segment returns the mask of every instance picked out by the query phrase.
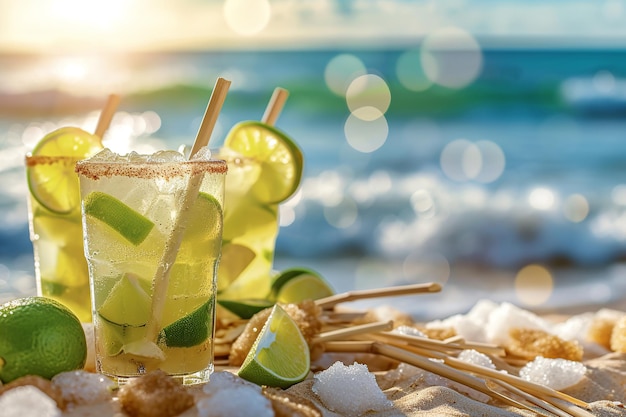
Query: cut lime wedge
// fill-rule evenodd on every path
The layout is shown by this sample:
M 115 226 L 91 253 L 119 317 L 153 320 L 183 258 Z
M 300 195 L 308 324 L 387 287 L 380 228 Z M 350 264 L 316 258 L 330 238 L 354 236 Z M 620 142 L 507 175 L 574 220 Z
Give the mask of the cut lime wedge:
M 94 191 L 87 196 L 84 201 L 84 210 L 85 214 L 101 221 L 109 226 L 131 243 L 136 246 L 142 243 L 146 238 L 154 226 L 153 222 L 116 198 L 112 196 L 98 191 Z
M 256 384 L 284 388 L 288 387 L 303 380 L 308 374 L 310 370 L 310 357 L 309 348 L 296 323 L 279 305 L 275 305 L 267 321 L 259 334 L 240 369 L 237 375 Z
M 198 345 L 207 340 L 209 336 L 213 334 L 212 311 L 214 307 L 212 300 L 209 300 L 194 311 L 165 327 L 161 332 L 159 336 L 159 340 L 169 347 L 190 347 Z
M 246 269 L 254 259 L 256 255 L 254 251 L 248 247 L 244 245 L 233 243 L 225 243 L 222 248 L 221 257 L 218 269 L 218 290 L 220 291 L 225 289 L 234 281 L 238 278 L 242 271 Z
M 27 171 L 27 178 L 29 189 L 34 199 L 46 209 L 58 214 L 66 214 L 78 208 L 80 200 L 78 178 L 74 170 L 75 163 L 79 160 L 91 156 L 103 148 L 98 137 L 78 128 L 72 127 L 66 127 L 54 131 L 45 136 L 37 145 L 32 152 L 32 156 L 26 157 Z
M 315 300 L 333 295 L 335 293 L 328 282 L 317 272 L 306 268 L 291 268 L 280 273 L 275 279 L 271 288 L 271 292 L 276 301 L 282 303 L 298 303 L 307 299 Z
M 219 236 L 223 222 L 221 221 L 222 217 L 222 209 L 220 203 L 211 195 L 204 192 L 200 192 L 191 210 L 185 233 L 185 239 L 197 241 L 200 240 L 214 239 Z
M 248 319 L 262 310 L 273 306 L 274 302 L 263 299 L 250 299 L 232 300 L 218 299 L 218 304 L 235 314 L 243 319 Z
M 106 320 L 114 324 L 132 326 L 141 326 L 146 324 L 150 317 L 151 311 L 150 282 L 130 273 L 126 273 L 120 279 L 112 288 L 108 296 L 98 310 L 98 314 Z
M 261 172 L 257 183 L 253 186 L 252 191 L 259 200 L 266 203 L 279 203 L 293 195 L 300 183 L 303 169 L 303 158 L 301 150 L 286 134 L 271 126 L 257 121 L 246 121 L 238 124 L 233 127 L 226 138 L 224 146 L 229 149 L 233 150 L 245 157 L 252 158 L 262 165 Z

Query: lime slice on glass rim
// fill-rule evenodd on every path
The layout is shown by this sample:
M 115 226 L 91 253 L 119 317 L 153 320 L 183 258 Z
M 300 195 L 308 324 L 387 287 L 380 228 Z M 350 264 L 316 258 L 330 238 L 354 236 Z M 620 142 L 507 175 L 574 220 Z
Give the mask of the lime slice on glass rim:
M 239 123 L 232 128 L 225 140 L 224 147 L 234 151 L 244 157 L 256 160 L 262 167 L 260 176 L 252 190 L 254 194 L 261 202 L 275 204 L 284 201 L 294 194 L 300 184 L 303 168 L 303 155 L 298 146 L 284 133 L 273 127 L 258 121 L 247 121 Z
M 74 170 L 74 166 L 77 161 L 92 156 L 103 148 L 100 138 L 76 127 L 63 127 L 48 134 L 36 145 L 27 161 L 27 179 L 29 190 L 37 202 L 50 211 L 59 214 L 67 214 L 80 206 L 80 199 L 78 178 Z
M 310 370 L 310 355 L 309 348 L 296 323 L 279 305 L 275 305 L 263 327 L 238 372 L 239 376 L 253 383 L 275 387 L 286 388 L 305 379 Z
M 314 300 L 330 296 L 335 294 L 335 292 L 327 281 L 317 272 L 307 268 L 297 267 L 282 271 L 274 280 L 271 287 L 271 292 L 272 296 L 277 302 L 284 303 L 298 303 L 307 299 Z

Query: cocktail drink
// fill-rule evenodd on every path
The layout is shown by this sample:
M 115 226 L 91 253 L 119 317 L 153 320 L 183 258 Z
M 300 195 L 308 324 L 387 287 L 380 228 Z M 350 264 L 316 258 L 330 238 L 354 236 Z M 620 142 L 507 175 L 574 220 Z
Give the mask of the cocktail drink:
M 303 161 L 301 151 L 293 141 L 282 132 L 264 123 L 251 121 L 241 123 L 233 127 L 219 152 L 219 157 L 227 161 L 229 173 L 226 179 L 224 227 L 222 254 L 218 276 L 220 298 L 229 299 L 261 299 L 269 295 L 272 278 L 272 269 L 276 239 L 279 227 L 279 204 L 291 196 L 296 190 L 300 182 Z
M 92 158 L 78 163 L 76 167 L 80 180 L 85 246 L 92 292 L 96 338 L 96 365 L 99 372 L 115 378 L 120 382 L 155 369 L 160 369 L 189 383 L 206 382 L 213 368 L 213 345 L 215 304 L 217 287 L 216 275 L 222 240 L 224 183 L 227 166 L 225 161 L 211 159 L 207 152 L 199 152 L 197 157 L 187 161 L 179 153 L 167 151 L 148 156 L 133 154 L 121 157 L 105 149 Z
M 29 194 L 29 227 L 34 254 L 37 291 L 38 295 L 55 299 L 71 309 L 82 322 L 91 322 L 91 304 L 87 264 L 84 256 L 81 220 L 79 184 L 74 169 L 76 162 L 101 150 L 102 146 L 98 137 L 78 128 L 67 127 L 56 130 L 45 136 L 25 159 Z

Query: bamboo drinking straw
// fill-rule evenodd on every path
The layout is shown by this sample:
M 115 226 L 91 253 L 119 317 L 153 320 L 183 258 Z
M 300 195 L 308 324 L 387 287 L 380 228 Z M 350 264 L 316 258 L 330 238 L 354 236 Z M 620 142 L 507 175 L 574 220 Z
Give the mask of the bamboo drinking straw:
M 169 280 L 169 276 L 183 238 L 186 223 L 188 219 L 188 213 L 191 209 L 193 201 L 197 196 L 204 175 L 192 176 L 189 180 L 188 186 L 181 203 L 181 208 L 174 222 L 173 228 L 166 243 L 165 251 L 157 268 L 153 282 L 154 286 L 150 321 L 147 325 L 147 340 L 156 341 L 159 331 Z M 231 82 L 221 77 L 217 80 L 191 151 L 190 158 L 201 148 L 208 145 L 210 137 L 227 94 Z
M 264 123 L 268 125 L 274 125 L 287 99 L 289 94 L 287 90 L 278 86 L 274 91 L 269 103 L 261 120 Z
M 109 127 L 120 101 L 120 96 L 117 94 L 110 94 L 104 107 L 99 117 L 96 129 L 95 129 L 94 133 L 101 141 L 104 134 Z

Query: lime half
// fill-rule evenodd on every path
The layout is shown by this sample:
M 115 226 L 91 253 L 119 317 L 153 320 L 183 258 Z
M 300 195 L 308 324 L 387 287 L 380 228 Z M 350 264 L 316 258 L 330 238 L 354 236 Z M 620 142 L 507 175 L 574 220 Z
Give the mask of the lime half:
M 315 300 L 333 295 L 335 293 L 328 282 L 317 272 L 306 268 L 292 268 L 281 272 L 275 279 L 271 288 L 272 295 L 279 303 L 297 303 L 307 299 Z
M 66 214 L 78 208 L 80 201 L 78 178 L 74 170 L 75 163 L 80 160 L 91 156 L 103 148 L 98 137 L 78 128 L 72 127 L 64 127 L 48 134 L 40 141 L 26 160 L 27 166 L 27 179 L 30 192 L 37 202 L 50 211 L 59 214 Z
M 246 121 L 238 124 L 233 127 L 226 138 L 224 146 L 238 153 L 244 157 L 256 160 L 262 167 L 259 179 L 253 187 L 252 191 L 259 200 L 265 203 L 280 203 L 294 194 L 300 183 L 303 169 L 303 155 L 297 145 L 284 133 L 275 128 L 263 123 L 255 121 Z
M 240 377 L 260 385 L 266 385 L 275 387 L 286 388 L 305 379 L 310 369 L 310 355 L 308 346 L 297 325 L 294 321 L 279 305 L 275 305 L 267 321 L 259 334 L 238 373 Z

